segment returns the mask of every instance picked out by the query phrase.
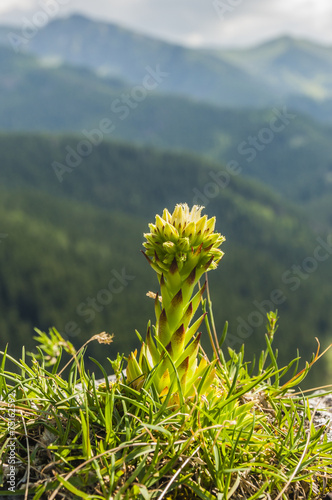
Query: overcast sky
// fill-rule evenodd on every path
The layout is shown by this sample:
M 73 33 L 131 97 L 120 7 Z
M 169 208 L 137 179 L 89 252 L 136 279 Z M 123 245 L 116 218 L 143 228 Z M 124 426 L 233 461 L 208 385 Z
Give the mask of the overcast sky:
M 332 0 L 92 0 L 0 0 L 0 22 L 14 22 L 19 25 L 23 25 L 24 17 L 30 20 L 48 4 L 53 5 L 53 11 L 57 10 L 59 15 L 64 16 L 74 12 L 81 12 L 98 19 L 111 21 L 147 34 L 171 41 L 196 46 L 243 46 L 255 44 L 282 34 L 289 34 L 297 37 L 313 39 L 322 43 L 332 45 Z M 55 14 L 49 14 L 49 20 L 53 18 Z

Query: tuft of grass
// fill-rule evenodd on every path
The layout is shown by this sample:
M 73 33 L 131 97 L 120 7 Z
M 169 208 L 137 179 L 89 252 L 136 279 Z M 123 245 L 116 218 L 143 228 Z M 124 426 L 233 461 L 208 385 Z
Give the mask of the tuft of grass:
M 300 373 L 297 359 L 280 369 L 277 363 L 277 353 L 271 349 L 277 321 L 277 313 L 269 313 L 266 336 L 266 350 L 262 352 L 256 365 L 243 362 L 244 348 L 238 352 L 228 349 L 227 361 L 221 348 L 227 334 L 227 324 L 218 343 L 213 321 L 210 297 L 202 303 L 203 311 L 210 311 L 210 322 L 206 314 L 207 327 L 214 349 L 214 364 L 216 371 L 215 389 L 209 397 L 180 398 L 180 403 L 173 407 L 168 404 L 172 391 L 182 388 L 175 372 L 172 387 L 165 399 L 160 398 L 155 389 L 154 378 L 157 372 L 152 370 L 139 391 L 125 381 L 122 372 L 125 358 L 119 354 L 115 360 L 109 360 L 116 376 L 113 382 L 108 381 L 108 368 L 93 360 L 105 379 L 103 383 L 96 383 L 95 375 L 86 372 L 84 361 L 86 344 L 78 351 L 54 329 L 47 334 L 38 331 L 38 354 L 29 353 L 29 362 L 23 348 L 21 360 L 16 360 L 3 351 L 0 369 L 0 496 L 11 494 L 19 498 L 44 499 L 140 499 L 144 500 L 199 499 L 205 500 L 248 499 L 317 499 L 332 489 L 332 443 L 327 438 L 327 425 L 316 429 L 313 423 L 314 415 L 309 408 L 308 399 L 294 391 L 318 358 L 318 352 Z M 104 333 L 90 339 L 109 344 L 113 338 Z M 10 467 L 14 467 L 14 488 L 8 491 Z M 70 355 L 66 364 L 63 358 Z

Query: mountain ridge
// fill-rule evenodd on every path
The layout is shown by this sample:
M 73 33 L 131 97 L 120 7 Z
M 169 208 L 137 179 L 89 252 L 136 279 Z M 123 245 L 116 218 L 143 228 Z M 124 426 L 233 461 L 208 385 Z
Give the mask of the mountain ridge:
M 330 112 L 326 111 L 324 105 L 332 107 L 332 57 L 330 48 L 310 41 L 291 37 L 281 37 L 267 41 L 247 49 L 196 49 L 156 38 L 114 23 L 93 20 L 80 14 L 53 19 L 43 29 L 37 29 L 30 38 L 22 39 L 22 47 L 12 47 L 13 51 L 22 49 L 47 60 L 89 68 L 101 76 L 109 76 L 119 78 L 133 85 L 142 83 L 147 65 L 154 67 L 158 65 L 170 77 L 163 82 L 165 92 L 184 96 L 222 106 L 230 106 L 237 108 L 243 106 L 258 107 L 269 107 L 282 103 L 292 106 L 293 101 L 298 111 L 310 112 L 316 118 L 323 120 L 332 120 Z M 0 26 L 0 43 L 8 45 L 8 30 Z M 17 27 L 15 33 L 22 37 Z
M 157 85 L 160 74 L 156 73 L 155 90 L 150 91 L 142 85 L 133 87 L 119 79 L 101 78 L 88 69 L 69 66 L 48 66 L 40 59 L 27 54 L 14 54 L 7 48 L 0 48 L 0 65 L 2 69 L 0 76 L 0 130 L 48 131 L 57 132 L 64 130 L 81 133 L 81 138 L 77 140 L 77 148 L 85 140 L 85 148 L 89 149 L 101 140 L 111 138 L 176 151 L 188 151 L 224 162 L 236 161 L 242 167 L 242 175 L 254 177 L 266 183 L 288 198 L 303 204 L 308 204 L 329 195 L 331 186 L 330 178 L 332 150 L 330 138 L 332 130 L 330 125 L 324 125 L 296 112 L 287 106 L 276 106 L 266 110 L 223 108 L 182 97 L 166 94 L 163 89 L 163 81 Z M 154 68 L 150 68 L 146 76 L 151 89 Z M 66 150 L 57 161 L 65 167 Z M 85 152 L 83 151 L 78 161 L 84 161 Z

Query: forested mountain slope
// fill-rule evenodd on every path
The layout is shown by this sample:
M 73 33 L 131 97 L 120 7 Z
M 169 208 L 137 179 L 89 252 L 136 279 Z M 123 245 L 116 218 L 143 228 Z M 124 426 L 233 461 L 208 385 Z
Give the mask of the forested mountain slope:
M 229 50 L 221 47 L 214 50 L 208 49 L 190 48 L 170 43 L 141 34 L 115 24 L 89 19 L 81 15 L 73 15 L 67 18 L 53 20 L 42 29 L 31 27 L 29 33 L 33 32 L 32 36 L 26 36 L 24 31 L 16 27 L 0 26 L 0 44 L 8 46 L 13 53 L 31 52 L 49 63 L 61 63 L 89 68 L 102 76 L 116 77 L 129 82 L 133 85 L 142 84 L 148 67 L 167 76 L 164 80 L 163 87 L 167 92 L 197 99 L 219 106 L 230 106 L 238 109 L 244 106 L 270 108 L 274 106 L 285 104 L 301 113 L 308 113 L 316 119 L 331 123 L 332 82 L 331 75 L 332 62 L 331 47 L 321 46 L 311 41 L 282 36 L 250 48 Z
M 185 98 L 150 92 L 142 86 L 139 91 L 118 80 L 103 79 L 88 70 L 61 66 L 50 67 L 30 56 L 12 53 L 9 49 L 0 48 L 0 65 L 2 69 L 0 76 L 0 126 L 3 130 L 52 131 L 69 130 L 79 132 L 82 140 L 98 143 L 101 139 L 114 138 L 176 151 L 191 151 L 224 162 L 235 161 L 241 166 L 241 175 L 254 177 L 267 184 L 290 200 L 309 207 L 308 213 L 315 218 L 315 212 L 323 224 L 332 226 L 331 211 L 326 209 L 323 200 L 331 195 L 332 151 L 331 137 L 332 128 L 297 113 L 285 105 L 265 110 L 219 108 Z M 156 90 L 163 90 L 161 85 Z
M 221 48 L 214 50 L 185 47 L 149 37 L 115 24 L 89 19 L 81 15 L 73 15 L 67 18 L 55 19 L 28 38 L 16 28 L 0 27 L 0 43 L 8 45 L 14 52 L 32 52 L 45 59 L 89 68 L 101 75 L 115 76 L 135 84 L 141 84 L 148 66 L 160 69 L 169 75 L 164 84 L 167 92 L 188 96 L 218 105 L 238 108 L 243 106 L 260 107 L 269 107 L 278 103 L 286 103 L 300 112 L 307 111 L 318 119 L 331 121 L 331 117 L 325 111 L 325 103 L 329 108 L 332 99 L 331 74 L 332 62 L 331 47 L 322 46 L 310 41 L 283 36 L 246 49 L 230 49 Z
M 143 235 L 156 214 L 178 202 L 205 203 L 207 215 L 217 216 L 217 230 L 226 236 L 227 241 L 222 245 L 225 255 L 218 270 L 211 277 L 211 291 L 219 334 L 226 319 L 230 321 L 229 345 L 239 348 L 242 342 L 246 343 L 249 357 L 263 345 L 265 319 L 263 309 L 278 308 L 281 319 L 276 341 L 283 360 L 290 360 L 298 349 L 307 360 L 315 347 L 315 336 L 327 345 L 332 327 L 332 314 L 329 305 L 332 285 L 329 246 L 330 242 L 324 233 L 319 239 L 308 227 L 304 216 L 266 188 L 240 176 L 231 175 L 227 187 L 217 184 L 224 167 L 183 154 L 173 154 L 104 141 L 59 181 L 52 163 L 60 159 L 64 151 L 74 151 L 80 138 L 76 136 L 18 135 L 0 135 L 2 156 L 0 173 L 1 191 L 0 203 L 1 217 L 0 272 L 1 343 L 9 341 L 14 351 L 23 343 L 31 347 L 33 326 L 45 329 L 53 325 L 79 345 L 91 335 L 103 330 L 116 333 L 114 350 L 128 351 L 130 346 L 137 344 L 134 332 L 135 327 L 143 334 L 153 306 L 144 293 L 157 289 L 153 274 L 140 252 Z M 95 345 L 91 351 L 94 356 L 103 356 L 106 352 Z M 328 365 L 321 362 L 320 377 L 328 372 Z M 199 200 L 198 191 L 211 194 L 204 200 Z

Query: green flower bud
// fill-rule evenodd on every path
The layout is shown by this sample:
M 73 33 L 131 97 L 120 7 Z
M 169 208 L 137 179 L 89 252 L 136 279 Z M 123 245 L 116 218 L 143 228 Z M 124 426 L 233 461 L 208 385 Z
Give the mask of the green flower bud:
M 147 241 L 143 244 L 146 250 L 145 254 L 149 259 L 150 262 L 159 268 L 160 274 L 170 269 L 172 262 L 170 259 L 170 254 L 174 254 L 179 270 L 188 276 L 194 267 L 201 268 L 205 271 L 216 268 L 223 254 L 221 251 L 215 252 L 225 239 L 220 233 L 214 233 L 215 221 L 215 217 L 208 220 L 207 215 L 201 216 L 201 212 L 204 207 L 194 206 L 190 211 L 187 204 L 177 204 L 172 215 L 166 208 L 162 216 L 156 215 L 156 224 L 148 224 L 151 232 L 144 235 Z M 205 269 L 205 265 L 212 257 L 212 261 L 207 269 Z M 202 253 L 200 246 L 207 251 Z

